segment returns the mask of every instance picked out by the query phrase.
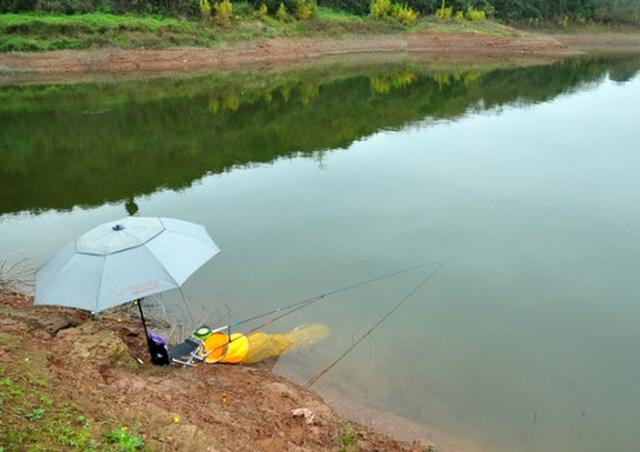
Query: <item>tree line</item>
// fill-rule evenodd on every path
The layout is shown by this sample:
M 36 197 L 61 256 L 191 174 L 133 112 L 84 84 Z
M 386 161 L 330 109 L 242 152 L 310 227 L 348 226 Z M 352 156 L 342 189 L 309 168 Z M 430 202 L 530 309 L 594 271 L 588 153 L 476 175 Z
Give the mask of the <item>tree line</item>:
M 454 11 L 466 11 L 470 9 L 484 11 L 487 17 L 491 17 L 506 21 L 527 21 L 531 20 L 548 21 L 568 18 L 569 20 L 579 22 L 597 22 L 640 23 L 640 0 L 444 0 L 406 0 L 406 4 L 422 16 L 435 15 L 439 10 L 450 8 Z M 370 2 L 366 0 L 318 0 L 318 4 L 362 15 L 368 14 L 370 9 Z
M 413 0 L 405 0 L 404 4 L 423 16 L 435 15 L 439 9 L 451 8 L 455 11 L 466 11 L 471 8 L 485 12 L 486 16 L 506 21 L 554 21 L 559 20 L 581 22 L 591 22 L 640 23 L 640 0 Z M 200 0 L 0 0 L 0 12 L 26 12 L 35 11 L 71 14 L 93 12 L 152 14 L 195 18 L 200 15 Z M 321 5 L 363 16 L 370 14 L 371 0 L 316 0 Z M 263 4 L 272 9 L 273 0 L 247 0 L 257 9 Z

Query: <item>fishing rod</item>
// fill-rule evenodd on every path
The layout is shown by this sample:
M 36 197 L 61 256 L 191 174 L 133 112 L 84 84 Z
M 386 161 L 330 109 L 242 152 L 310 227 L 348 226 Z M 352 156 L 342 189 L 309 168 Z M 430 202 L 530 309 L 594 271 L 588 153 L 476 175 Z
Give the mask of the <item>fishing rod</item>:
M 392 272 L 362 280 L 337 289 L 332 290 L 303 300 L 279 307 L 267 312 L 250 317 L 240 321 L 233 321 L 229 323 L 229 327 L 235 327 L 284 311 L 295 310 L 330 296 L 362 286 L 366 285 L 416 270 L 441 261 L 431 261 L 423 264 L 416 265 Z M 270 322 L 270 323 L 283 317 L 279 316 Z
M 433 276 L 445 265 L 446 260 L 444 260 L 432 271 L 423 278 L 418 285 L 413 288 L 408 294 L 397 303 L 375 324 L 368 330 L 355 342 L 350 346 L 330 364 L 306 382 L 304 386 L 308 388 L 315 384 L 318 380 L 332 369 L 354 349 L 358 345 L 368 336 L 372 334 L 379 326 L 397 310 L 414 295 L 426 284 L 430 281 Z
M 431 261 L 374 277 L 359 281 L 337 289 L 332 290 L 310 298 L 286 305 L 280 307 L 264 313 L 240 321 L 232 322 L 227 325 L 211 330 L 212 333 L 221 332 L 227 330 L 230 341 L 207 352 L 204 356 L 204 358 L 213 352 L 227 346 L 230 343 L 237 339 L 230 339 L 231 328 L 284 311 L 283 313 L 260 324 L 246 332 L 245 334 L 249 334 L 270 325 L 276 321 L 312 304 L 322 300 L 330 296 L 349 290 L 403 274 L 440 262 L 438 269 L 443 265 L 445 261 Z

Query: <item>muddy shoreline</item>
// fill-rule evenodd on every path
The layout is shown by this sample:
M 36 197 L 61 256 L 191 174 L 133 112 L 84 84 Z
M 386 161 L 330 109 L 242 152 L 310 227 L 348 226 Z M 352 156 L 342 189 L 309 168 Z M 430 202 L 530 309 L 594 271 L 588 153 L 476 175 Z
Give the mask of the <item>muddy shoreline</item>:
M 425 61 L 436 60 L 453 63 L 462 62 L 490 63 L 503 62 L 525 63 L 530 62 L 549 62 L 560 58 L 577 54 L 576 50 L 550 36 L 530 35 L 499 37 L 468 33 L 458 34 L 412 33 L 399 35 L 384 35 L 329 39 L 301 38 L 297 39 L 279 38 L 234 42 L 223 48 L 106 49 L 74 51 L 70 50 L 36 53 L 16 52 L 0 54 L 0 77 L 27 73 L 53 76 L 63 74 L 100 73 L 123 74 L 127 73 L 150 74 L 155 72 L 211 70 L 226 69 L 235 67 L 307 61 L 322 58 L 348 55 L 354 60 L 363 55 L 381 54 L 392 57 L 402 54 Z
M 349 65 L 399 61 L 438 66 L 471 66 L 486 65 L 519 66 L 548 64 L 560 59 L 592 52 L 629 51 L 640 51 L 640 34 L 628 33 L 570 34 L 524 34 L 500 37 L 470 33 L 450 34 L 424 32 L 411 34 L 346 37 L 335 39 L 301 38 L 277 38 L 235 42 L 223 48 L 118 49 L 72 50 L 45 52 L 20 52 L 0 53 L 0 85 L 55 83 L 112 82 L 168 77 L 192 77 L 220 70 L 246 70 L 270 73 L 277 73 L 319 64 L 345 63 Z
M 0 292 L 0 365 L 8 378 L 27 385 L 32 381 L 38 382 L 33 389 L 43 397 L 51 399 L 47 409 L 52 416 L 56 406 L 69 403 L 96 429 L 114 425 L 132 426 L 151 450 L 271 450 L 310 451 L 339 449 L 346 423 L 352 426 L 358 450 L 424 451 L 432 444 L 440 452 L 480 450 L 473 444 L 360 403 L 355 405 L 336 392 L 329 391 L 331 402 L 327 403 L 320 395 L 272 372 L 273 363 L 266 362 L 250 366 L 228 365 L 198 365 L 192 368 L 159 367 L 139 362 L 147 355 L 140 324 L 131 311 L 121 309 L 108 312 L 93 321 L 86 312 L 72 309 L 34 306 L 32 297 L 16 293 Z M 4 436 L 3 428 L 20 428 L 22 422 L 27 429 L 32 421 L 19 415 L 0 429 L 0 438 Z M 27 436 L 21 440 L 20 447 L 43 446 L 56 450 L 55 443 L 45 444 Z M 311 418 L 292 414 L 297 409 L 310 410 Z M 20 401 L 15 399 L 5 403 L 7 409 L 15 408 Z M 0 445 L 11 448 L 17 445 L 0 440 Z M 0 412 L 3 422 L 8 412 Z

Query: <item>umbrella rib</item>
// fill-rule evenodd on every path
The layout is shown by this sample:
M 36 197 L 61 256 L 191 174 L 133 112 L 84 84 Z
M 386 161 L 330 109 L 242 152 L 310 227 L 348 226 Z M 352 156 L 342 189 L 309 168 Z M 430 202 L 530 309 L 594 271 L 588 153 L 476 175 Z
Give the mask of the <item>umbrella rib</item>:
M 145 250 L 152 258 L 154 261 L 159 267 L 171 280 L 176 286 L 178 289 L 182 285 L 178 283 L 173 276 L 173 275 L 170 274 L 162 263 L 148 247 L 144 246 L 140 247 Z
M 106 264 L 107 256 L 102 256 L 102 265 L 100 273 L 100 277 L 97 288 L 95 301 L 94 308 L 95 306 L 94 312 L 98 312 L 98 310 L 100 299 L 100 293 L 102 285 L 104 278 L 104 271 Z
M 208 233 L 204 227 L 200 225 L 196 225 L 202 227 L 203 231 L 207 237 L 204 237 L 198 234 L 193 234 L 189 231 L 177 231 L 169 228 L 164 224 L 162 216 L 159 219 L 164 231 L 183 235 L 191 238 L 206 246 L 211 246 L 212 244 L 219 249 L 219 248 L 208 235 Z M 159 234 L 150 239 L 150 241 L 158 236 Z M 209 242 L 205 239 L 207 238 L 211 241 Z

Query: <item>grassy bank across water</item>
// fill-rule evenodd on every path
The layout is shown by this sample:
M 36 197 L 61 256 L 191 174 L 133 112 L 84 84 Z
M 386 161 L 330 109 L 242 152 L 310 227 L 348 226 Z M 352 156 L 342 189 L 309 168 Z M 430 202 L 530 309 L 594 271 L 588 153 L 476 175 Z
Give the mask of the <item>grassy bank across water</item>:
M 229 26 L 223 27 L 215 23 L 156 16 L 139 16 L 96 13 L 72 15 L 48 15 L 29 13 L 0 15 L 0 51 L 45 51 L 67 49 L 87 49 L 108 47 L 127 48 L 163 48 L 183 46 L 208 47 L 223 46 L 226 42 L 271 37 L 333 37 L 340 36 L 385 34 L 423 31 L 446 32 L 473 32 L 498 36 L 516 34 L 514 29 L 488 20 L 481 22 L 444 23 L 428 18 L 421 19 L 407 28 L 396 22 L 384 20 L 378 20 L 320 7 L 316 8 L 314 16 L 306 20 L 279 20 L 269 16 L 258 17 L 251 8 L 238 7 L 238 12 Z
M 259 19 L 250 17 L 237 19 L 228 28 L 209 23 L 156 16 L 139 16 L 96 13 L 73 15 L 9 14 L 0 15 L 0 51 L 41 51 L 67 49 L 84 49 L 108 47 L 129 48 L 158 48 L 182 46 L 215 47 L 228 41 L 241 40 L 263 37 L 343 34 L 351 32 L 380 33 L 396 31 L 400 28 L 392 24 L 376 22 L 355 16 L 320 9 L 316 17 L 305 22 L 279 21 L 269 17 Z

